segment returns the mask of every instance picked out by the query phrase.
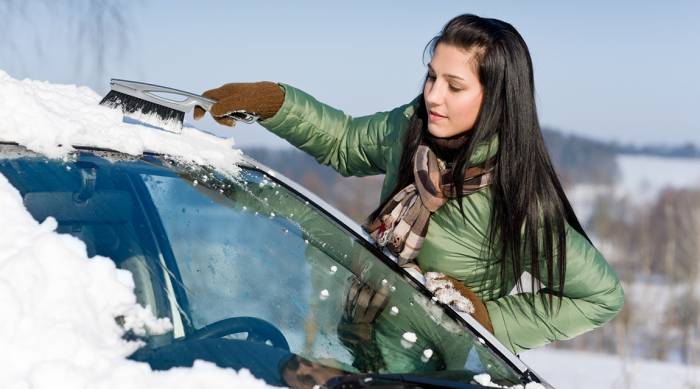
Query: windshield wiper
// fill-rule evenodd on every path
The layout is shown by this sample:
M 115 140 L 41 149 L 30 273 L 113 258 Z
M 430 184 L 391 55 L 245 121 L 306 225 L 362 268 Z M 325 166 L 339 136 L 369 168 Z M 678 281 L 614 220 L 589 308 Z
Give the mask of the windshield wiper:
M 386 389 L 393 388 L 425 388 L 429 389 L 436 388 L 473 389 L 483 388 L 480 386 L 456 381 L 424 376 L 408 374 L 350 374 L 332 378 L 323 387 L 329 389 L 344 389 L 367 388 L 382 388 Z

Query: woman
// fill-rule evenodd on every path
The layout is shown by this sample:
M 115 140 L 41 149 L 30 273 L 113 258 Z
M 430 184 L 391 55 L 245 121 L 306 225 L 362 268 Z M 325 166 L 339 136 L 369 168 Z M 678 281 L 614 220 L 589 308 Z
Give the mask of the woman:
M 220 124 L 233 125 L 233 120 L 219 117 L 238 109 L 258 113 L 265 127 L 345 175 L 385 174 L 380 205 L 364 226 L 378 242 L 398 254 L 400 264 L 426 273 L 432 290 L 448 299 L 457 291 L 469 301 L 452 298 L 451 302 L 458 303 L 516 354 L 557 340 L 570 338 L 607 323 L 623 306 L 623 292 L 616 274 L 586 236 L 563 191 L 546 150 L 536 113 L 532 65 L 527 46 L 517 31 L 508 23 L 467 14 L 453 18 L 429 44 L 431 59 L 422 94 L 408 104 L 389 111 L 354 119 L 289 85 L 272 83 L 228 84 L 204 94 L 218 101 L 210 112 Z M 534 275 L 525 286 L 521 281 L 524 272 Z M 205 111 L 196 109 L 195 118 L 201 117 Z

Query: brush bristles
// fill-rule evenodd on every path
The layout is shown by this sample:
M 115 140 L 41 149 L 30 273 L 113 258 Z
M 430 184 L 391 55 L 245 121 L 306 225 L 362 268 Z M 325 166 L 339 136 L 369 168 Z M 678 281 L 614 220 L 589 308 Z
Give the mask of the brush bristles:
M 174 132 L 181 132 L 184 119 L 184 112 L 135 97 L 116 91 L 112 90 L 104 97 L 100 103 L 101 105 L 116 109 L 121 109 L 124 114 L 137 120 Z

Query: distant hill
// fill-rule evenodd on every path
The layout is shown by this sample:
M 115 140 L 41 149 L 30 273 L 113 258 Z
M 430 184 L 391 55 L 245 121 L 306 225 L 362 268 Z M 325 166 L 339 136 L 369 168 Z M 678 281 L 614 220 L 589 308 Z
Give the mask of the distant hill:
M 542 132 L 553 163 L 561 179 L 569 183 L 611 183 L 619 174 L 619 169 L 616 160 L 616 152 L 614 148 L 603 142 L 575 135 L 567 135 L 553 129 L 543 128 Z
M 617 143 L 610 143 L 612 149 L 621 154 L 645 155 L 652 156 L 657 156 L 671 158 L 700 158 L 700 148 L 692 143 L 689 142 L 684 144 L 675 146 L 661 145 L 645 145 L 641 146 L 627 145 L 621 145 Z

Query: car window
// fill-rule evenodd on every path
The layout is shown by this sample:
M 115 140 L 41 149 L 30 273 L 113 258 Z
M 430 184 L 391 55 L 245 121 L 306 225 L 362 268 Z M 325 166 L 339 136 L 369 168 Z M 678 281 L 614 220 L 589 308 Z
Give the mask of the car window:
M 147 346 L 154 349 L 170 343 L 185 342 L 191 335 L 205 333 L 228 339 L 245 339 L 251 335 L 245 331 L 230 334 L 218 330 L 232 319 L 253 317 L 280 331 L 290 352 L 308 360 L 348 372 L 449 373 L 452 378 L 470 383 L 474 374 L 489 373 L 497 383 L 512 384 L 520 382 L 520 376 L 477 337 L 445 313 L 442 308 L 380 260 L 367 244 L 305 199 L 262 171 L 243 167 L 240 176 L 232 180 L 206 167 L 177 163 L 153 157 L 129 161 L 110 161 L 85 151 L 73 161 L 51 161 L 36 157 L 0 159 L 0 171 L 19 189 L 31 213 L 39 220 L 47 216 L 57 217 L 60 231 L 72 234 L 85 241 L 90 255 L 105 255 L 134 274 L 137 298 L 160 316 L 169 316 L 175 325 L 172 334 L 147 339 Z M 267 339 L 270 346 L 281 346 Z

